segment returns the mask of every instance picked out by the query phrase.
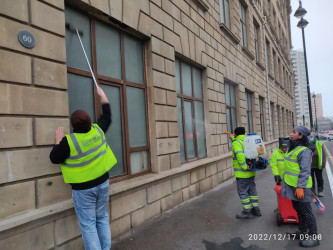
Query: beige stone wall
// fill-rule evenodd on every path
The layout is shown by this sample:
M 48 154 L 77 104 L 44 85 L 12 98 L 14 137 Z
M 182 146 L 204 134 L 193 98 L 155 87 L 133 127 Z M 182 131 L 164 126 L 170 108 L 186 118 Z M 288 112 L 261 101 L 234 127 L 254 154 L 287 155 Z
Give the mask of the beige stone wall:
M 48 158 L 51 146 L 54 142 L 54 129 L 58 126 L 64 126 L 69 132 L 68 111 L 68 97 L 67 93 L 66 60 L 64 16 L 64 1 L 48 1 L 49 3 L 35 0 L 29 1 L 21 0 L 13 1 L 5 0 L 0 2 L 0 23 L 2 35 L 0 39 L 0 54 L 1 58 L 0 67 L 0 153 L 1 171 L 0 183 L 1 201 L 0 218 L 11 216 L 70 198 L 70 188 L 64 184 L 61 178 L 59 167 L 51 164 Z M 26 30 L 32 33 L 37 41 L 34 48 L 30 49 L 23 47 L 19 42 L 17 37 L 19 30 Z
M 124 181 L 113 183 L 110 189 L 111 200 L 109 208 L 112 236 L 117 237 L 187 200 L 207 191 L 233 176 L 232 160 L 227 135 L 222 132 L 227 129 L 226 121 L 224 84 L 227 79 L 237 85 L 237 118 L 239 126 L 247 126 L 245 91 L 253 92 L 253 111 L 255 132 L 260 133 L 259 106 L 259 97 L 265 98 L 265 117 L 267 156 L 276 148 L 277 131 L 271 131 L 271 122 L 278 128 L 278 120 L 270 121 L 270 101 L 284 109 L 280 118 L 291 117 L 293 112 L 291 63 L 289 59 L 290 41 L 287 7 L 279 5 L 279 1 L 271 1 L 277 14 L 276 24 L 263 16 L 268 14 L 259 4 L 254 7 L 246 0 L 248 15 L 248 48 L 242 48 L 240 41 L 239 1 L 230 0 L 231 29 L 227 30 L 220 25 L 219 0 L 135 0 L 67 0 L 70 4 L 103 20 L 107 14 L 129 26 L 128 31 L 145 38 L 147 83 L 151 163 L 152 173 Z M 82 249 L 82 242 L 72 204 L 70 187 L 63 182 L 59 166 L 52 165 L 48 158 L 54 139 L 54 129 L 59 126 L 65 126 L 65 132 L 69 132 L 65 34 L 64 0 L 1 0 L 0 5 L 0 57 L 0 189 L 0 245 L 7 249 L 19 249 L 22 245 L 26 249 Z M 180 161 L 177 115 L 177 99 L 175 77 L 175 57 L 202 69 L 203 80 L 207 147 L 207 158 L 184 164 Z M 286 76 L 278 78 L 273 74 L 268 75 L 266 70 L 265 49 L 266 39 L 272 44 L 268 53 L 272 54 L 274 49 Z M 36 44 L 33 49 L 24 48 L 17 39 L 17 33 L 21 30 L 28 30 L 35 36 Z M 259 47 L 259 62 L 255 61 L 254 32 L 253 18 L 260 24 Z M 279 129 L 283 135 L 288 134 L 293 123 L 289 122 Z M 284 7 L 285 14 L 279 14 Z

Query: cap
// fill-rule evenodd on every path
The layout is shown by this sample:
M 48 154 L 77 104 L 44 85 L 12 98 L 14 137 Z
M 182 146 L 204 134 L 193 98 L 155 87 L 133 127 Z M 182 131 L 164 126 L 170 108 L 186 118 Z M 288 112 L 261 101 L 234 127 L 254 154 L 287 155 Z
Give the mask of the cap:
M 281 148 L 285 147 L 289 147 L 289 138 L 287 137 L 280 137 L 279 140 L 279 147 Z

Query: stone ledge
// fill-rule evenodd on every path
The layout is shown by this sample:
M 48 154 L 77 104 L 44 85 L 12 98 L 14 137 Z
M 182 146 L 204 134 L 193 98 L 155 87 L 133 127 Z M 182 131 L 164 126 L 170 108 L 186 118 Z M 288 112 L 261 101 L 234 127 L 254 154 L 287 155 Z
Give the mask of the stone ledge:
M 109 194 L 112 195 L 118 194 L 150 183 L 162 180 L 169 177 L 184 173 L 197 168 L 202 167 L 209 164 L 231 157 L 231 152 L 220 156 L 206 158 L 181 165 L 181 167 L 172 169 L 158 173 L 152 173 L 135 178 L 126 180 L 116 183 L 110 185 L 110 190 Z
M 66 201 L 59 203 L 47 206 L 37 209 L 28 211 L 6 219 L 0 221 L 0 233 L 7 230 L 26 224 L 39 219 L 45 218 L 49 216 L 57 214 L 70 209 L 74 207 L 73 202 L 71 199 Z M 0 239 L 2 238 L 0 234 Z
M 233 33 L 224 23 L 220 23 L 220 25 L 219 25 L 221 29 L 235 44 L 239 44 L 241 40 L 240 39 L 239 37 L 234 34 Z
M 201 9 L 205 12 L 209 10 L 209 6 L 207 2 L 206 4 L 206 0 L 196 0 L 196 1 L 200 8 L 203 8 Z

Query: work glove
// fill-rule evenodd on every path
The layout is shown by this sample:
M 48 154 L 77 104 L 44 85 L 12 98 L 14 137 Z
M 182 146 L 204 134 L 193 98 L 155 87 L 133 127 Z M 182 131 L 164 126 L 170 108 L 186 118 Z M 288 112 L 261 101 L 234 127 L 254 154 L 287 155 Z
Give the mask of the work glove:
M 274 176 L 274 179 L 277 185 L 280 185 L 281 181 L 282 181 L 280 176 L 279 175 L 275 175 L 277 176 Z
M 302 188 L 296 188 L 295 195 L 299 200 L 300 198 L 300 200 L 304 198 L 304 189 Z

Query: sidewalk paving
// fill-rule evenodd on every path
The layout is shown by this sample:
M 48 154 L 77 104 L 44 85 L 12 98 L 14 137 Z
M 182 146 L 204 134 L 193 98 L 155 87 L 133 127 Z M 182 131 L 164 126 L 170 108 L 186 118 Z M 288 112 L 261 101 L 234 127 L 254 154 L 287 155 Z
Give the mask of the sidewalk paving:
M 235 218 L 236 214 L 241 212 L 242 206 L 236 190 L 236 183 L 234 177 L 212 190 L 177 207 L 133 230 L 127 237 L 116 240 L 113 240 L 112 250 L 171 250 L 175 249 L 184 250 L 237 250 L 242 249 L 261 250 L 265 249 L 269 250 L 276 249 L 305 249 L 298 245 L 300 240 L 288 240 L 284 233 L 296 231 L 297 227 L 296 224 L 284 224 L 279 227 L 276 221 L 276 213 L 272 212 L 277 208 L 277 198 L 274 188 L 274 181 L 270 168 L 257 173 L 256 182 L 262 216 L 247 220 L 240 220 Z M 322 234 L 321 245 L 315 248 L 320 249 L 333 249 L 333 203 L 332 194 L 328 183 L 326 169 L 324 172 L 324 179 L 325 183 L 324 190 L 325 197 L 321 199 L 327 208 L 323 213 L 312 203 L 312 207 L 317 221 L 318 233 Z

